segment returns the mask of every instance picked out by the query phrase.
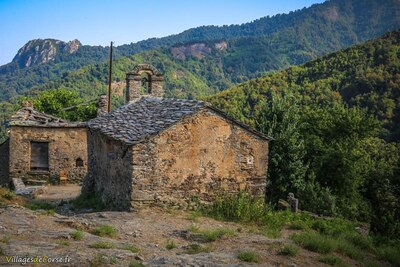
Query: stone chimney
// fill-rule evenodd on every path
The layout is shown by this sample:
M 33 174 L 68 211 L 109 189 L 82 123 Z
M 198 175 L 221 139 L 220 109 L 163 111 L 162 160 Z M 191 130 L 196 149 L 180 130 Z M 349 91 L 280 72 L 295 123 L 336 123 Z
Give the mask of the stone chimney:
M 100 95 L 98 100 L 97 107 L 97 117 L 102 116 L 108 113 L 108 96 L 105 94 L 101 94 L 103 95 Z
M 133 102 L 139 100 L 143 96 L 164 97 L 164 80 L 163 76 L 154 66 L 147 64 L 139 64 L 130 72 L 126 76 L 126 102 Z

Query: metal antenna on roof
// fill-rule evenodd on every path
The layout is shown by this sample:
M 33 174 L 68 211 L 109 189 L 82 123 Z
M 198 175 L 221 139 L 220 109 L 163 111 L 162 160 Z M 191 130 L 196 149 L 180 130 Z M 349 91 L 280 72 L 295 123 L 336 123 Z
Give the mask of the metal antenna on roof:
M 109 75 L 108 92 L 108 104 L 107 111 L 110 112 L 111 96 L 111 89 L 112 73 L 112 55 L 113 47 L 113 43 L 111 40 L 110 49 L 110 60 L 109 71 Z

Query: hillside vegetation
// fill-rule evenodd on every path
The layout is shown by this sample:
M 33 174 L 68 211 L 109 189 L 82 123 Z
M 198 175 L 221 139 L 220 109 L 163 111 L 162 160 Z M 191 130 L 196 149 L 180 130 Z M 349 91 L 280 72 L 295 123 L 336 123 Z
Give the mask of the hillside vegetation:
M 207 84 L 217 90 L 221 90 L 230 87 L 232 83 L 239 83 L 265 74 L 265 72 L 303 63 L 324 54 L 379 36 L 390 30 L 394 30 L 400 27 L 400 3 L 395 0 L 380 1 L 376 0 L 333 0 L 320 4 L 316 4 L 308 8 L 285 14 L 262 18 L 249 23 L 219 27 L 215 26 L 205 26 L 187 30 L 179 34 L 161 38 L 153 38 L 133 44 L 119 46 L 114 49 L 116 58 L 130 56 L 144 51 L 178 46 L 190 43 L 228 41 L 228 55 L 214 55 L 206 60 L 208 64 L 198 63 L 196 59 L 193 67 L 200 70 L 192 74 L 199 75 L 207 80 Z M 0 87 L 1 93 L 0 100 L 8 100 L 13 97 L 26 93 L 39 85 L 67 76 L 69 72 L 79 69 L 89 64 L 98 64 L 106 61 L 108 56 L 108 48 L 97 46 L 80 46 L 76 51 L 64 50 L 66 43 L 53 40 L 41 40 L 52 44 L 53 49 L 56 53 L 53 59 L 49 61 L 40 60 L 26 68 L 26 59 L 32 54 L 32 49 L 21 48 L 20 52 L 11 63 L 0 67 Z M 218 84 L 219 76 L 215 76 L 215 70 L 224 74 L 224 80 Z M 41 46 L 40 40 L 34 40 L 35 45 Z M 193 60 L 190 56 L 188 61 Z
M 375 40 L 315 60 L 298 67 L 294 67 L 241 84 L 207 99 L 231 116 L 252 125 L 275 139 L 271 144 L 268 175 L 267 198 L 272 203 L 292 192 L 299 196 L 301 208 L 330 216 L 334 215 L 369 222 L 375 232 L 391 237 L 400 235 L 400 145 L 399 141 L 400 51 L 400 31 L 395 31 Z

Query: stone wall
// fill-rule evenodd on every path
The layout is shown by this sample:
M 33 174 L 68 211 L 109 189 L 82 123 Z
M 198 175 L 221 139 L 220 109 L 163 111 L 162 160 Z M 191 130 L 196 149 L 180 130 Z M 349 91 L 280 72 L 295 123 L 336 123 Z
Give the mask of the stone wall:
M 6 140 L 6 141 L 1 144 L 0 145 L 0 186 L 4 186 L 8 187 L 10 182 L 9 175 L 9 139 Z
M 89 129 L 88 132 L 88 142 L 89 164 L 88 173 L 83 183 L 82 192 L 89 194 L 95 192 L 100 194 L 104 203 L 111 208 L 118 210 L 126 210 L 130 208 L 131 183 L 132 175 L 132 154 L 131 147 L 124 144 L 119 141 L 113 140 L 96 131 Z
M 212 201 L 216 195 L 225 192 L 232 193 L 242 191 L 246 191 L 255 195 L 264 196 L 268 157 L 268 141 L 259 137 L 236 125 L 210 110 L 206 110 L 187 118 L 148 141 L 132 147 L 133 154 L 132 204 L 134 206 L 143 201 L 157 201 L 161 203 L 175 203 L 181 206 L 186 206 L 189 199 L 199 199 L 203 201 Z
M 11 178 L 18 177 L 25 179 L 47 179 L 57 180 L 61 170 L 65 170 L 68 179 L 68 183 L 80 183 L 87 171 L 87 141 L 86 128 L 82 127 L 37 127 L 33 126 L 29 127 L 12 126 L 10 133 L 10 147 L 12 147 L 10 154 L 10 174 Z M 30 153 L 32 141 L 37 142 L 48 142 L 49 161 L 49 171 L 30 170 Z M 76 166 L 78 158 L 83 161 L 83 166 Z

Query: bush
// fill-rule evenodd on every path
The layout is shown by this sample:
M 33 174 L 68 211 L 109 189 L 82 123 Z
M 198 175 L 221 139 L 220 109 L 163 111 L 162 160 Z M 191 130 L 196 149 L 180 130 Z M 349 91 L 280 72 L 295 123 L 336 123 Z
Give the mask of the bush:
M 115 236 L 117 232 L 115 228 L 113 226 L 107 225 L 101 225 L 93 229 L 92 234 L 97 235 L 102 237 L 106 236 L 113 237 Z
M 82 194 L 76 198 L 73 202 L 73 205 L 75 209 L 92 209 L 95 211 L 99 211 L 104 210 L 105 206 L 100 196 L 100 195 L 95 194 L 91 195 L 86 194 Z
M 242 261 L 248 262 L 252 262 L 256 263 L 260 262 L 260 257 L 256 252 L 247 250 L 243 250 L 245 251 L 240 251 L 237 256 L 238 259 Z
M 396 266 L 400 266 L 400 247 L 398 243 L 397 246 L 386 246 L 380 247 L 377 249 L 377 253 L 380 259 L 387 261 Z
M 263 221 L 267 213 L 267 210 L 263 199 L 257 198 L 252 197 L 245 193 L 241 193 L 238 195 L 225 195 L 219 198 L 210 206 L 205 208 L 204 212 L 208 215 L 216 218 L 222 220 L 236 221 L 245 222 L 259 222 Z
M 342 266 L 343 264 L 343 262 L 341 258 L 335 256 L 329 255 L 323 255 L 318 258 L 318 262 L 319 261 L 326 264 L 331 265 L 337 265 Z
M 203 246 L 199 244 L 195 243 L 189 245 L 186 251 L 187 254 L 196 254 L 205 252 L 208 253 L 212 251 L 212 247 L 210 246 Z
M 71 237 L 75 240 L 81 240 L 83 237 L 83 232 L 79 230 L 77 230 L 71 233 Z
M 114 248 L 114 245 L 110 243 L 102 241 L 100 241 L 89 245 L 90 248 L 103 249 L 107 249 Z
M 336 197 L 331 193 L 330 189 L 319 186 L 319 184 L 308 183 L 303 190 L 298 193 L 298 198 L 302 200 L 299 203 L 299 209 L 305 210 L 326 216 L 334 216 L 337 214 Z
M 296 243 L 309 250 L 312 251 L 325 254 L 331 252 L 335 250 L 337 246 L 337 241 L 333 239 L 323 235 L 317 233 L 311 232 L 308 232 L 304 233 L 291 235 L 291 239 L 295 241 Z
M 177 248 L 177 245 L 175 241 L 173 240 L 168 240 L 166 246 L 166 248 L 169 250 L 173 250 L 171 249 Z
M 292 245 L 287 245 L 285 246 L 280 250 L 279 254 L 283 255 L 292 256 L 296 256 L 298 254 L 299 250 L 300 249 L 296 246 Z
M 130 251 L 133 253 L 137 253 L 141 251 L 140 250 L 137 246 L 133 245 L 126 245 L 128 246 L 124 246 L 122 249 Z

